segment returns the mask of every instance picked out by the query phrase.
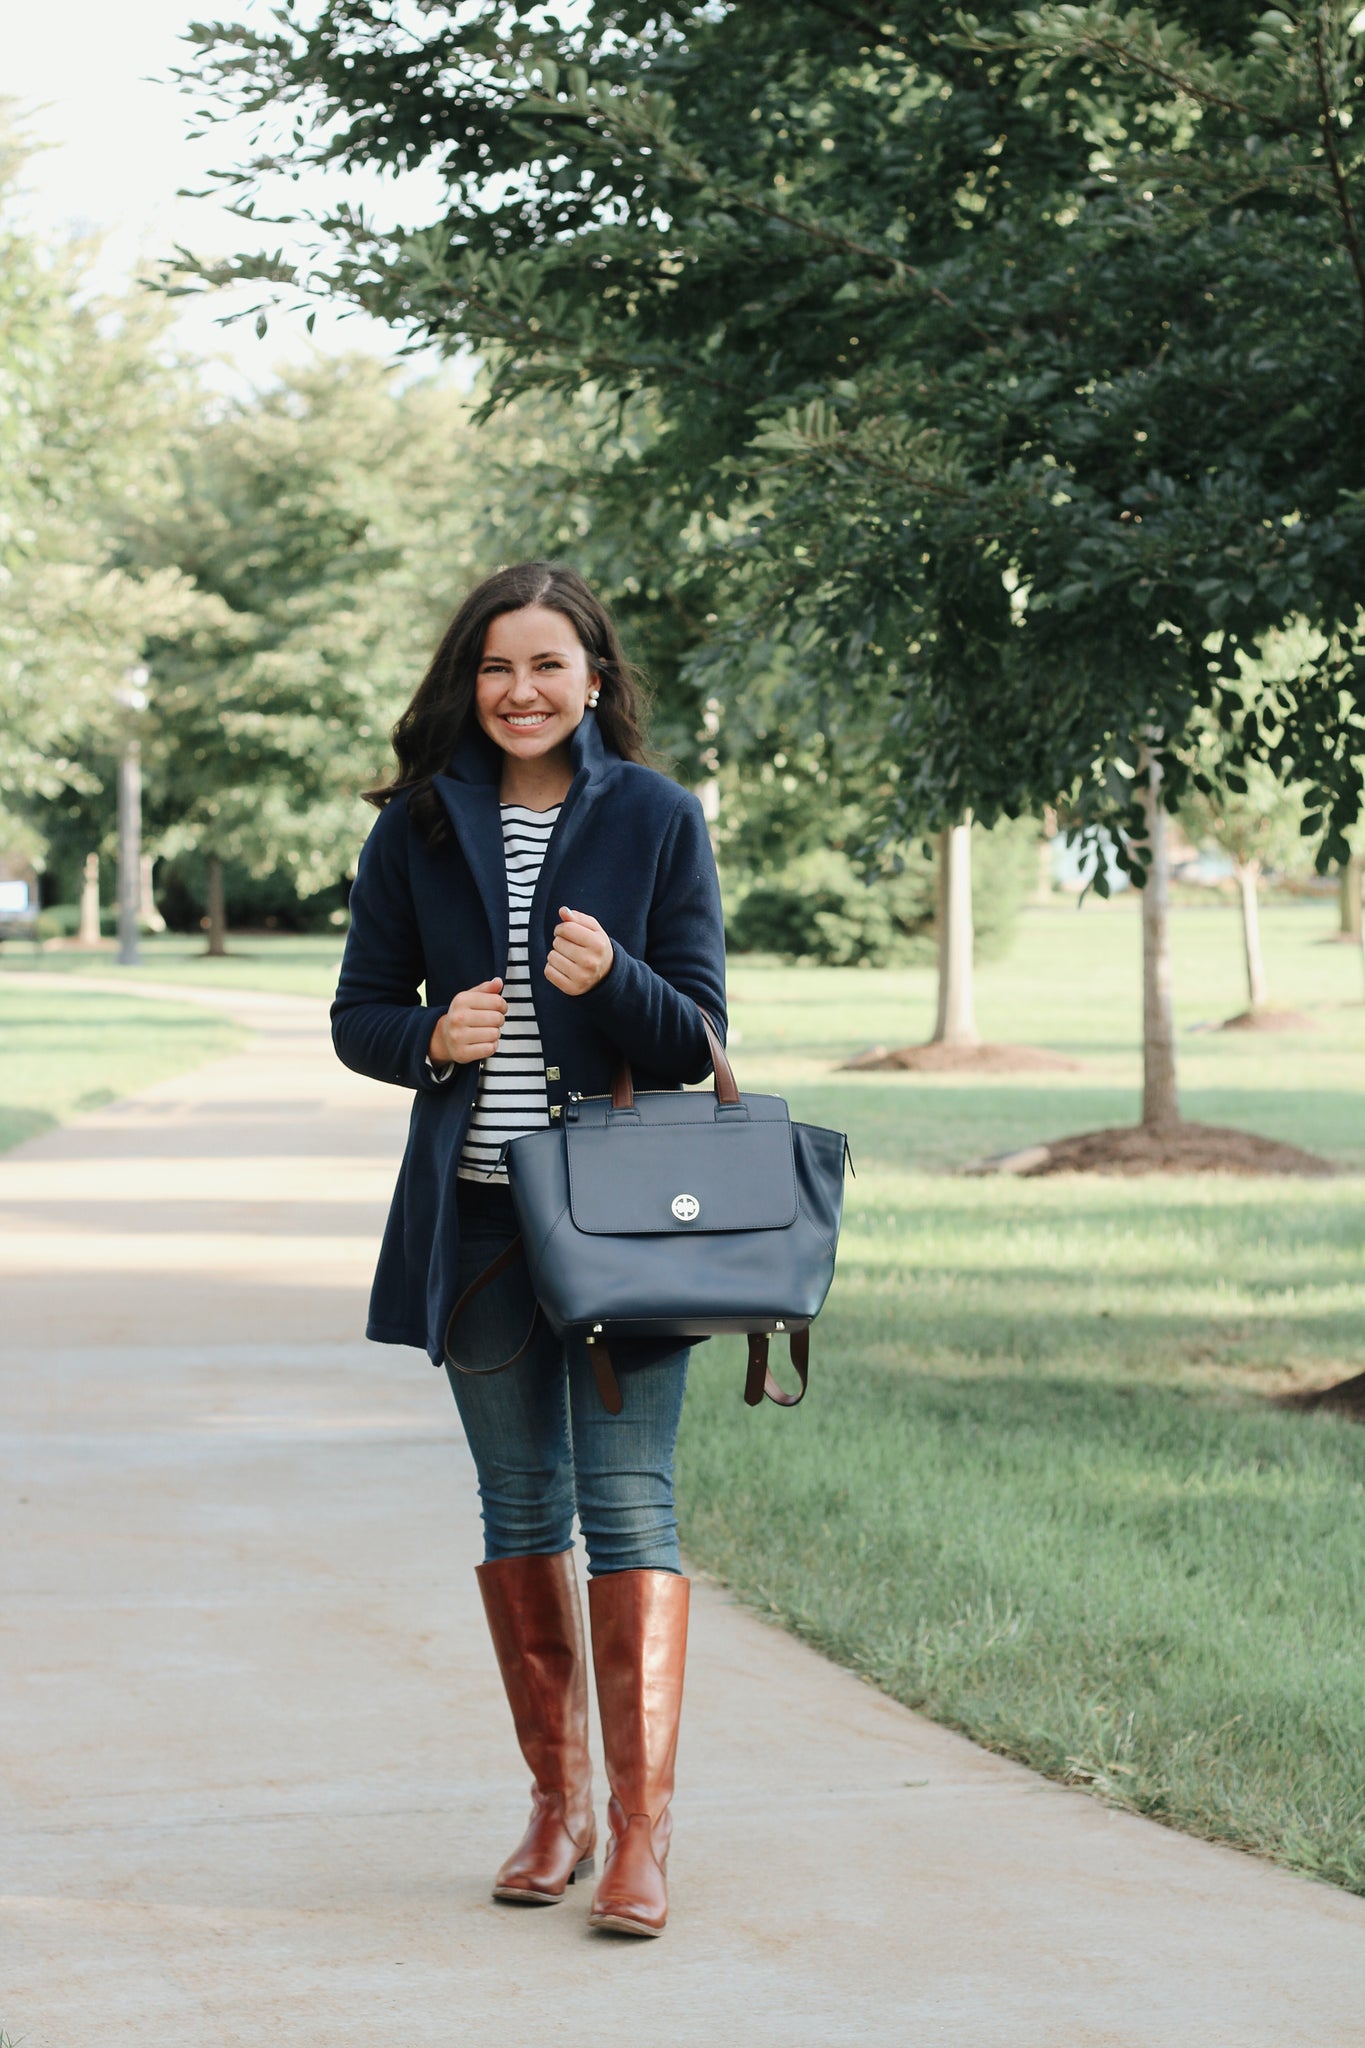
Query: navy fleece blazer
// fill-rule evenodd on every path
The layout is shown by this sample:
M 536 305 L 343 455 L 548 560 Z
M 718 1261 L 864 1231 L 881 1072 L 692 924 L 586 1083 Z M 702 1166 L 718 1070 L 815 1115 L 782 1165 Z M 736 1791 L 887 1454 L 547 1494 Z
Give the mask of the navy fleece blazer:
M 480 1077 L 478 1064 L 458 1066 L 446 1082 L 436 1083 L 425 1062 L 435 1022 L 458 992 L 507 972 L 508 912 L 499 805 L 500 749 L 472 725 L 446 772 L 433 780 L 453 833 L 433 848 L 413 826 L 401 795 L 381 810 L 362 851 L 350 900 L 351 924 L 331 1014 L 334 1047 L 344 1063 L 365 1075 L 415 1090 L 409 1134 L 373 1283 L 367 1333 L 374 1340 L 421 1347 L 440 1364 L 444 1329 L 455 1300 L 458 1249 L 457 1168 Z M 609 1093 L 617 1049 L 629 1059 L 637 1089 L 673 1088 L 705 1078 L 710 1065 L 698 1005 L 706 1009 L 725 1038 L 724 936 L 717 870 L 697 797 L 650 768 L 624 761 L 605 745 L 593 713 L 587 711 L 571 742 L 573 780 L 550 839 L 530 915 L 530 973 L 552 1118 L 570 1093 Z M 543 972 L 562 904 L 597 917 L 613 942 L 614 964 L 602 982 L 577 998 L 554 988 Z M 639 1357 L 672 1346 L 638 1347 Z

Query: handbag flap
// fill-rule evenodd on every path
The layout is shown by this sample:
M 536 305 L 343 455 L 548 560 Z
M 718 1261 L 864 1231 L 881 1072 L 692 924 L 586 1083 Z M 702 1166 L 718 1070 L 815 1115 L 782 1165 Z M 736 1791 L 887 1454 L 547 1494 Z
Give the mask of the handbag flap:
M 690 1112 L 671 1122 L 655 1115 L 638 1121 L 627 1114 L 565 1129 L 571 1218 L 576 1229 L 590 1234 L 620 1236 L 688 1235 L 786 1229 L 795 1222 L 799 1207 L 790 1118 L 772 1113 L 773 1098 L 760 1098 L 764 1111 L 754 1116 L 709 1112 L 711 1096 L 667 1099 Z M 701 1117 L 692 1112 L 693 1102 L 709 1106 Z

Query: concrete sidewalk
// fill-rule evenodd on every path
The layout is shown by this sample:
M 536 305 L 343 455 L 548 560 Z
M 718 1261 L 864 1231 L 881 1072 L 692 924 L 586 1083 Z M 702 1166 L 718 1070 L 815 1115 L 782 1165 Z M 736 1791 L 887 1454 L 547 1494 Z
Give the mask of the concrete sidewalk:
M 403 1135 L 407 1098 L 349 1075 L 332 1058 L 318 1004 L 221 996 L 255 1031 L 247 1051 L 29 1143 L 0 1159 L 5 1484 L 0 1492 L 4 1601 L 0 2027 L 25 2048 L 269 2048 L 711 2044 L 812 2048 L 852 2042 L 943 2048 L 1358 2048 L 1365 2039 L 1365 1902 L 1126 1816 L 1031 1776 L 902 1710 L 704 1585 L 697 1587 L 672 1865 L 673 1919 L 662 1942 L 620 1944 L 587 1933 L 585 1891 L 551 1911 L 495 1907 L 487 1882 L 524 1821 L 526 1783 L 486 1644 L 472 1567 L 480 1552 L 472 1473 L 444 1382 L 419 1355 L 358 1342 L 373 1253 Z M 735 1427 L 823 1427 L 818 1397 L 793 1422 L 735 1410 Z

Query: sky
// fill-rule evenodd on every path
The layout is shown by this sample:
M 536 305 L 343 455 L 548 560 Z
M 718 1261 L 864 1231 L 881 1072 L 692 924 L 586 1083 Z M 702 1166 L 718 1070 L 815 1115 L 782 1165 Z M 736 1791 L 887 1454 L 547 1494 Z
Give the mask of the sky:
M 28 218 L 48 231 L 95 231 L 104 238 L 94 278 L 101 289 L 121 289 L 138 269 L 182 244 L 210 257 L 253 247 L 252 232 L 215 200 L 177 197 L 177 189 L 205 184 L 207 170 L 233 161 L 233 130 L 221 128 L 205 142 L 190 142 L 187 132 L 193 103 L 170 81 L 169 72 L 187 54 L 181 38 L 190 21 L 212 15 L 267 22 L 270 8 L 259 0 L 221 0 L 217 8 L 180 0 L 0 0 L 0 94 L 17 106 L 22 127 L 44 146 L 28 164 L 24 207 Z M 258 341 L 249 321 L 223 328 L 221 295 L 179 302 L 177 335 L 182 346 L 206 360 L 208 378 L 228 390 L 267 385 L 281 361 L 359 349 L 389 355 L 398 339 L 390 329 L 364 318 L 321 309 L 310 342 L 302 314 L 273 316 L 268 337 Z M 431 211 L 437 188 L 433 176 L 417 174 L 397 193 L 366 183 L 367 204 L 378 199 L 386 215 L 420 219 Z M 318 176 L 297 188 L 316 204 L 328 189 Z M 356 181 L 337 179 L 332 191 L 358 192 Z

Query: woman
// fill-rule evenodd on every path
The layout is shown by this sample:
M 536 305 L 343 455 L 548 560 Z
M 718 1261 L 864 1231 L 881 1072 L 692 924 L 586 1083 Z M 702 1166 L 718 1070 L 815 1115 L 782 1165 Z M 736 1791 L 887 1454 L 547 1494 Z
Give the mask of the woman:
M 662 1343 L 612 1346 L 624 1370 L 620 1415 L 602 1408 L 584 1345 L 557 1340 L 536 1312 L 523 1260 L 478 1294 L 445 1343 L 453 1305 L 518 1234 L 502 1149 L 514 1136 L 559 1121 L 568 1095 L 608 1093 L 619 1055 L 629 1060 L 637 1088 L 672 1088 L 704 1078 L 709 1064 L 699 1005 L 725 1030 L 723 926 L 714 862 L 698 800 L 644 763 L 636 685 L 607 613 L 571 569 L 533 561 L 491 575 L 464 600 L 394 735 L 398 773 L 369 797 L 381 810 L 360 858 L 332 1026 L 338 1055 L 357 1071 L 416 1090 L 410 1132 L 376 1272 L 367 1335 L 379 1341 L 422 1346 L 447 1368 L 478 1475 L 486 1543 L 478 1580 L 520 1747 L 533 1776 L 531 1825 L 493 1883 L 497 1899 L 553 1903 L 594 1858 L 583 1629 L 571 1545 L 575 1512 L 588 1550 L 590 1628 L 610 1794 L 608 1847 L 589 1917 L 597 1927 L 656 1936 L 667 1918 L 665 1867 L 687 1628 L 689 1582 L 681 1576 L 671 1473 L 689 1353 Z M 515 1351 L 531 1338 L 508 1371 L 474 1373 Z

